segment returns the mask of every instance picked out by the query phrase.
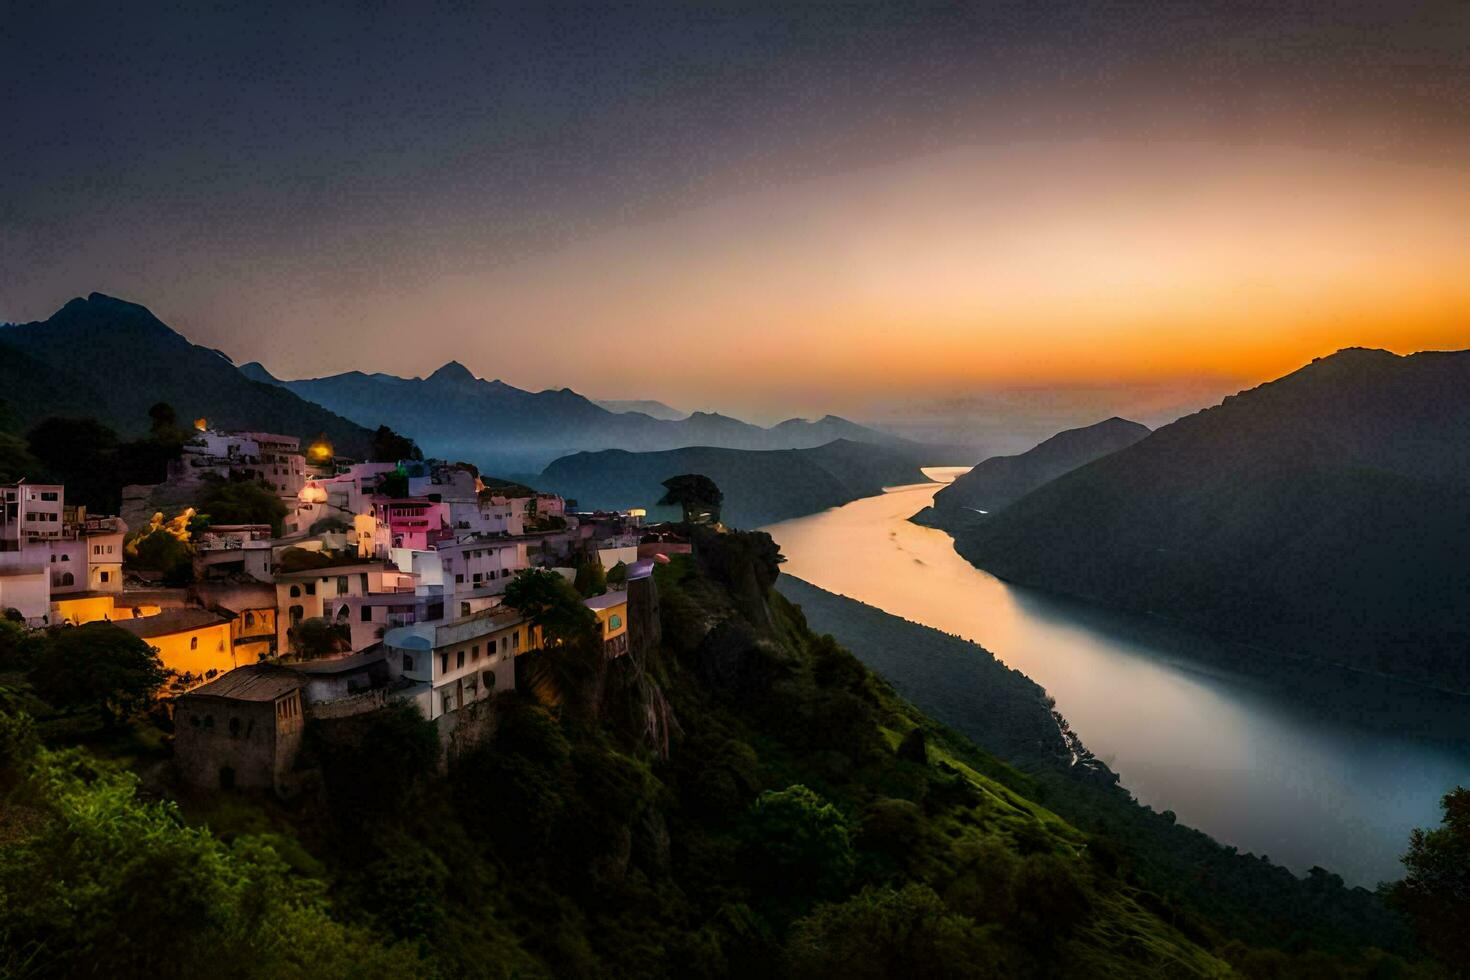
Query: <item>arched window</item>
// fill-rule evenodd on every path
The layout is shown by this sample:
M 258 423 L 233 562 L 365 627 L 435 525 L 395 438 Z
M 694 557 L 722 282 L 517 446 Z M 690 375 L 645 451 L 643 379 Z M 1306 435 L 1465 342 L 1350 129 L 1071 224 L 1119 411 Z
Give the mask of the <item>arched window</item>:
M 63 562 L 69 562 L 70 558 L 69 554 L 62 554 L 60 560 Z
M 255 627 L 255 615 L 251 612 L 247 611 L 244 616 L 244 623 L 247 628 Z
M 290 598 L 299 598 L 301 595 L 301 590 L 299 585 L 291 585 L 289 592 Z
M 57 580 L 57 584 L 60 586 L 70 586 L 74 584 L 74 574 L 68 571 L 60 574 Z
M 289 608 L 288 614 L 291 624 L 294 625 L 300 623 L 304 616 L 304 608 L 300 605 L 294 605 Z
M 348 606 L 344 605 L 339 608 L 336 616 L 337 622 L 347 622 L 349 619 L 349 610 Z

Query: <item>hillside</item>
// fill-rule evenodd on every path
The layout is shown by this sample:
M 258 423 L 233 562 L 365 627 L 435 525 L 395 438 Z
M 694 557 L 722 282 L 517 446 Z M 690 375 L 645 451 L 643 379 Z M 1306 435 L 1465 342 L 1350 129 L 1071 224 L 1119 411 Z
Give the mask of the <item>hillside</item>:
M 645 399 L 619 400 L 614 399 L 595 399 L 594 403 L 610 412 L 619 413 L 637 412 L 658 419 L 669 421 L 676 421 L 686 418 L 690 413 L 674 408 L 660 401 Z
M 894 445 L 915 445 L 831 415 L 812 422 L 794 418 L 767 429 L 716 413 L 698 412 L 672 420 L 634 411 L 612 411 L 567 388 L 530 392 L 499 381 L 476 378 L 464 365 L 451 361 L 423 379 L 354 372 L 307 380 L 274 381 L 299 395 L 364 424 L 385 424 L 411 437 L 430 455 L 473 462 L 487 470 L 529 472 L 572 452 L 614 449 L 642 452 L 697 446 L 743 449 L 790 449 L 815 447 L 839 438 Z M 263 381 L 271 376 L 255 364 L 252 369 Z
M 1147 426 L 1116 417 L 1089 426 L 1062 431 L 1024 453 L 1012 456 L 990 457 L 935 494 L 931 523 L 943 527 L 969 522 L 969 515 L 993 514 L 1046 483 L 1093 460 L 1131 445 L 1150 434 Z
M 779 592 L 798 605 L 813 632 L 828 632 L 923 712 L 1025 773 L 1027 782 L 1016 787 L 1030 798 L 1039 800 L 1073 824 L 1099 830 L 1120 843 L 1135 876 L 1153 892 L 1170 897 L 1214 927 L 1259 945 L 1301 944 L 1305 936 L 1315 948 L 1340 949 L 1363 945 L 1402 949 L 1410 940 L 1400 919 L 1370 890 L 1345 886 L 1340 878 L 1325 871 L 1300 877 L 1266 859 L 1242 853 L 1137 802 L 1112 773 L 1055 714 L 1046 691 L 978 645 L 784 575 L 778 581 Z
M 826 445 L 808 449 L 761 451 L 700 447 L 637 454 L 618 450 L 576 454 L 553 461 L 534 481 L 537 487 L 573 499 L 583 508 L 649 507 L 652 518 L 678 518 L 677 508 L 655 508 L 655 503 L 663 494 L 662 480 L 685 473 L 700 473 L 712 478 L 725 494 L 724 521 L 738 526 L 753 527 L 816 512 L 880 492 L 886 486 L 920 482 L 924 479 L 911 455 L 896 449 L 840 439 Z
M 49 707 L 14 668 L 24 650 L 0 648 L 0 786 L 8 806 L 0 809 L 0 893 L 27 899 L 0 904 L 0 970 L 43 979 L 86 971 L 113 976 L 219 973 L 235 976 L 928 977 L 1198 977 L 1315 975 L 1421 977 L 1398 958 L 1362 947 L 1376 938 L 1366 931 L 1334 953 L 1256 949 L 1230 919 L 1202 920 L 1188 900 L 1214 881 L 1185 879 L 1182 894 L 1160 892 L 1134 871 L 1123 841 L 1062 818 L 1044 798 L 1055 790 L 915 709 L 775 591 L 779 551 L 765 534 L 718 534 L 701 529 L 695 553 L 657 571 L 659 617 L 627 656 L 611 660 L 575 645 L 518 658 L 515 689 L 484 705 L 493 722 L 443 748 L 431 725 L 407 705 L 335 721 L 309 720 L 302 796 L 287 803 L 245 796 L 178 799 L 155 718 L 93 745 L 144 772 L 144 783 L 93 752 L 57 750 L 57 743 L 86 730 L 86 718 Z M 1338 887 L 1303 904 L 1347 910 Z M 1048 710 L 1025 690 L 1013 718 Z M 1054 755 L 1058 732 L 1043 716 L 1037 733 Z M 132 933 L 147 942 L 101 941 Z
M 1075 470 L 1027 495 L 987 521 L 956 531 L 956 548 L 971 561 L 1007 579 L 1196 625 L 1230 638 L 1463 691 L 1470 690 L 1470 599 L 1463 560 L 1470 547 L 1470 352 L 1430 352 L 1401 357 L 1385 351 L 1348 349 L 1159 429 L 1134 445 Z
M 125 435 L 140 435 L 147 430 L 149 407 L 160 400 L 171 404 L 182 421 L 204 416 L 216 427 L 273 431 L 310 439 L 324 432 L 343 453 L 366 457 L 371 437 L 366 429 L 278 387 L 249 379 L 218 351 L 194 345 L 156 318 L 146 307 L 93 292 L 87 299 L 75 298 L 46 320 L 0 328 L 0 344 L 20 349 L 47 367 L 45 390 L 34 392 L 35 380 L 24 366 L 0 357 L 0 381 L 27 380 L 34 394 L 11 407 L 28 424 L 48 415 L 85 412 Z

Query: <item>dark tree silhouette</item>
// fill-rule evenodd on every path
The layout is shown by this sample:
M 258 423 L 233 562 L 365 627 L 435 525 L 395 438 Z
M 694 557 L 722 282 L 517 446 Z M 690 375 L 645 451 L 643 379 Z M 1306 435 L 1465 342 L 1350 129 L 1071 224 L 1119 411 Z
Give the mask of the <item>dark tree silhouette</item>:
M 1444 814 L 1442 826 L 1432 829 L 1414 829 L 1411 834 L 1409 850 L 1401 859 L 1407 870 L 1406 876 L 1390 888 L 1393 901 L 1410 914 L 1423 945 L 1446 964 L 1470 964 L 1470 790 L 1458 787 L 1443 797 L 1441 804 Z
M 412 439 L 398 434 L 386 425 L 380 425 L 372 436 L 372 461 L 377 462 L 397 463 L 402 460 L 420 460 L 424 457 Z
M 718 523 L 724 496 L 713 480 L 701 474 L 683 474 L 663 481 L 666 492 L 658 502 L 660 506 L 678 506 L 682 508 L 684 520 L 688 523 Z

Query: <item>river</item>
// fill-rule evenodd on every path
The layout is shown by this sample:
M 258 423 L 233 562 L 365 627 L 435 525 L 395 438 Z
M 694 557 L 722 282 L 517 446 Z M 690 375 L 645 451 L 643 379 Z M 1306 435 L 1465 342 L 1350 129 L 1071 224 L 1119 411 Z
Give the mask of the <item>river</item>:
M 1007 584 L 960 558 L 945 532 L 912 524 L 906 519 L 931 502 L 936 490 L 966 468 L 929 468 L 924 471 L 935 483 L 901 487 L 830 510 L 768 527 L 787 559 L 783 573 L 980 644 L 1046 688 L 1088 749 L 1112 767 L 1139 800 L 1244 851 L 1265 855 L 1299 873 L 1318 864 L 1359 885 L 1397 878 L 1410 828 L 1439 823 L 1438 798 L 1457 784 L 1470 785 L 1470 711 L 1464 702 L 1417 688 L 1324 667 L 1293 665 L 1282 674 L 1274 657 L 1271 681 L 1234 666 L 1261 656 L 1215 644 L 1196 633 Z

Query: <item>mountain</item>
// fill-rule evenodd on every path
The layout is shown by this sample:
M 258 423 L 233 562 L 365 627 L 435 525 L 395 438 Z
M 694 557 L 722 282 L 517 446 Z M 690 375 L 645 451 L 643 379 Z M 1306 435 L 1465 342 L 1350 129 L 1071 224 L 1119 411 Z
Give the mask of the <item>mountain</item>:
M 688 417 L 689 413 L 677 409 L 655 400 L 619 400 L 595 399 L 594 403 L 610 412 L 617 413 L 640 413 L 656 419 L 668 421 L 677 421 Z
M 1147 436 L 1150 431 L 1145 425 L 1114 417 L 1093 425 L 1060 432 L 1024 453 L 986 459 L 936 494 L 932 512 L 921 522 L 944 526 L 967 523 L 983 514 L 993 514 L 1040 486 L 1095 459 L 1127 447 Z
M 570 455 L 552 462 L 534 481 L 536 486 L 576 500 L 581 508 L 645 507 L 653 517 L 678 517 L 678 509 L 654 506 L 663 494 L 662 480 L 685 473 L 700 473 L 710 477 L 724 492 L 723 520 L 739 527 L 755 527 L 812 513 L 880 492 L 886 486 L 920 482 L 924 479 L 912 457 L 902 450 L 838 439 L 826 445 L 809 449 L 760 451 L 697 447 L 646 453 L 611 450 Z
M 127 436 L 147 431 L 149 406 L 161 401 L 171 404 L 182 421 L 204 416 L 218 427 L 273 431 L 309 439 L 324 432 L 341 452 L 365 457 L 371 444 L 368 430 L 280 387 L 251 379 L 220 352 L 192 344 L 142 306 L 94 292 L 85 299 L 76 297 L 45 321 L 0 327 L 0 345 L 24 351 L 29 361 L 0 356 L 0 390 L 25 392 L 12 400 L 11 410 L 27 425 L 52 414 L 90 414 Z M 31 362 L 43 364 L 45 373 L 36 374 Z
M 567 388 L 530 392 L 496 380 L 481 380 L 461 364 L 452 361 L 423 379 L 357 372 L 282 383 L 300 396 L 365 424 L 385 424 L 415 439 L 428 455 L 471 461 L 490 471 L 533 471 L 568 453 L 616 448 L 638 453 L 697 446 L 760 450 L 812 448 L 842 438 L 892 445 L 918 446 L 830 415 L 814 422 L 793 419 L 767 429 L 715 413 L 697 412 L 673 421 L 638 412 L 613 412 Z M 261 368 L 256 377 L 270 377 Z
M 1168 425 L 1143 439 L 1042 486 L 988 520 L 956 530 L 956 547 L 966 558 L 1003 578 L 1184 622 L 1242 642 L 1470 692 L 1470 462 L 1470 351 L 1397 355 L 1381 350 L 1348 349 Z

